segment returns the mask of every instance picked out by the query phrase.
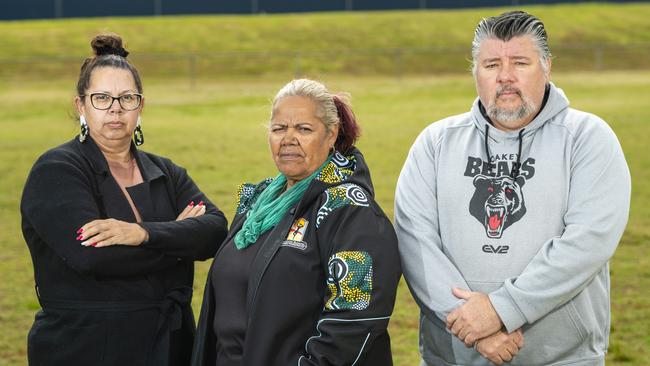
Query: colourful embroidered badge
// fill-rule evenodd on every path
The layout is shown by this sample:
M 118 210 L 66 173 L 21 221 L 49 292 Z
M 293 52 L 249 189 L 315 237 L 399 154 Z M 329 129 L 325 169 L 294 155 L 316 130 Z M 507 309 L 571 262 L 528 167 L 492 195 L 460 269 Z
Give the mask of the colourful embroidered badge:
M 362 310 L 368 307 L 371 299 L 373 270 L 371 257 L 366 251 L 342 251 L 331 256 L 328 262 L 328 274 L 327 285 L 332 295 L 325 304 L 325 309 L 330 310 L 345 309 Z
M 295 241 L 302 241 L 309 221 L 303 218 L 298 218 L 293 224 L 290 230 L 286 240 Z

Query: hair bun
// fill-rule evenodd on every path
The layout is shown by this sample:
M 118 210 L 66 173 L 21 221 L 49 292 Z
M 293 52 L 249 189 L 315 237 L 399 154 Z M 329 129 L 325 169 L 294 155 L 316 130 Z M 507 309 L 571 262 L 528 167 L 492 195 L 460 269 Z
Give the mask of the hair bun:
M 91 46 L 93 49 L 96 56 L 111 55 L 117 55 L 125 58 L 128 56 L 129 52 L 122 47 L 122 41 L 121 37 L 116 34 L 108 33 L 97 35 L 91 42 Z

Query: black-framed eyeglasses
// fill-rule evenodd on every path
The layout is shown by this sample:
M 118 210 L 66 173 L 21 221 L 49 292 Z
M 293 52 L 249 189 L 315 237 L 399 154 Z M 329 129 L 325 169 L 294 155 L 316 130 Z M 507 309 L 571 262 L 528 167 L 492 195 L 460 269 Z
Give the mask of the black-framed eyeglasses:
M 140 106 L 143 96 L 142 94 L 136 93 L 129 93 L 116 97 L 106 93 L 92 93 L 88 95 L 81 95 L 81 97 L 90 96 L 91 105 L 96 109 L 101 110 L 107 110 L 111 108 L 115 100 L 117 100 L 122 109 L 129 111 L 135 110 Z

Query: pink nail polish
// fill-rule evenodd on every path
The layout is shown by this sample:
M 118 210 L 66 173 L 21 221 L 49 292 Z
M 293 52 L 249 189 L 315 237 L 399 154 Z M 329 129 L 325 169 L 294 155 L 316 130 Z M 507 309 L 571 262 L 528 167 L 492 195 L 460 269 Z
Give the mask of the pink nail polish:
M 203 206 L 204 204 L 203 200 L 202 202 L 201 200 L 198 205 L 199 206 Z
M 83 239 L 83 235 L 78 235 L 76 238 L 76 240 L 82 240 Z
M 79 234 L 80 234 L 84 231 L 83 228 L 79 228 L 81 229 L 78 229 L 76 233 Z

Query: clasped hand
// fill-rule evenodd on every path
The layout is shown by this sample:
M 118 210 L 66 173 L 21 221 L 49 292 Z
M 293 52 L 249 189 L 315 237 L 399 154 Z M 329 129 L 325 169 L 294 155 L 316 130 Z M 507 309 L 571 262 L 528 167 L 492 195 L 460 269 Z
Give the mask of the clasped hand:
M 136 246 L 140 245 L 148 240 L 149 234 L 143 227 L 136 223 L 131 223 L 110 218 L 106 219 L 94 220 L 85 224 L 78 230 L 76 239 L 80 241 L 82 246 L 103 247 L 114 245 L 121 245 Z M 202 201 L 198 204 L 194 206 L 194 202 L 190 202 L 175 220 L 178 221 L 188 218 L 202 216 L 205 212 L 206 208 Z
M 447 318 L 447 328 L 469 347 L 475 346 L 478 352 L 483 356 L 498 365 L 511 360 L 523 345 L 523 333 L 519 330 L 509 334 L 501 330 L 503 325 L 490 300 L 486 294 L 454 288 L 452 292 L 456 297 L 466 300 L 465 303 L 450 313 Z

